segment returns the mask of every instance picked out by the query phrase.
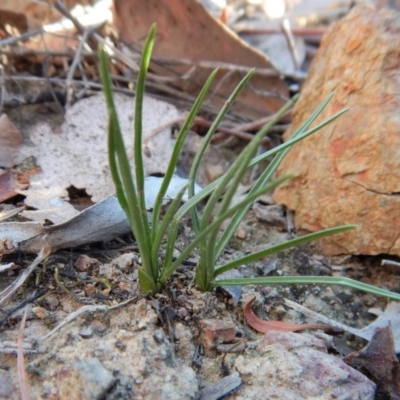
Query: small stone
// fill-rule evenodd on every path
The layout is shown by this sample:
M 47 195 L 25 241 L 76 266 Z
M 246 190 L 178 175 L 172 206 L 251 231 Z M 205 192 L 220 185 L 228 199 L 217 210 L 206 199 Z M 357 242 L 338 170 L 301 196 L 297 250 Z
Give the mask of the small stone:
M 31 309 L 33 310 L 32 311 L 36 316 L 36 317 L 40 319 L 44 319 L 45 318 L 47 314 L 47 310 L 45 308 L 41 307 L 35 307 Z
M 85 296 L 89 297 L 90 296 L 97 291 L 96 290 L 96 289 L 94 285 L 93 284 L 89 284 L 84 287 Z
M 121 351 L 125 351 L 127 347 L 126 344 L 122 341 L 121 340 L 117 340 L 115 343 L 115 347 L 119 349 Z
M 136 255 L 133 253 L 125 253 L 120 256 L 114 260 L 113 259 L 113 264 L 122 271 L 125 272 L 132 272 L 134 268 Z
M 246 229 L 242 228 L 238 228 L 236 232 L 236 237 L 240 239 L 245 239 L 247 235 L 247 233 Z
M 91 323 L 91 328 L 92 328 L 94 332 L 99 333 L 104 333 L 107 329 L 107 328 L 104 324 L 104 323 L 98 320 L 93 320 Z
M 98 266 L 100 264 L 98 260 L 88 257 L 90 256 L 84 255 L 80 255 L 76 261 L 75 264 L 75 268 L 80 272 L 84 272 L 88 270 Z
M 129 291 L 129 284 L 126 282 L 119 282 L 118 286 L 120 290 L 125 291 Z
M 160 329 L 158 329 L 154 331 L 153 336 L 154 340 L 159 344 L 163 343 L 165 340 L 165 336 L 164 332 Z
M 189 316 L 189 313 L 187 309 L 183 307 L 182 307 L 177 310 L 177 312 L 178 316 L 183 319 Z
M 93 332 L 92 328 L 88 327 L 87 327 L 83 329 L 79 332 L 79 335 L 83 338 L 91 338 L 93 334 Z
M 268 226 L 272 226 L 276 227 L 280 231 L 286 230 L 286 219 L 284 215 L 284 209 L 282 205 L 266 205 L 258 203 L 254 203 L 252 208 L 258 220 L 265 222 Z
M 213 347 L 216 344 L 222 342 L 230 342 L 234 340 L 236 336 L 236 328 L 234 323 L 230 321 L 212 320 L 203 320 L 199 322 L 203 330 L 202 336 L 205 346 L 209 348 Z
M 55 310 L 59 305 L 60 304 L 58 298 L 53 294 L 47 294 L 45 298 L 45 302 L 46 302 L 50 309 L 51 310 Z
M 206 169 L 206 175 L 209 183 L 214 181 L 224 174 L 224 169 L 220 164 L 216 164 L 214 165 L 208 165 Z

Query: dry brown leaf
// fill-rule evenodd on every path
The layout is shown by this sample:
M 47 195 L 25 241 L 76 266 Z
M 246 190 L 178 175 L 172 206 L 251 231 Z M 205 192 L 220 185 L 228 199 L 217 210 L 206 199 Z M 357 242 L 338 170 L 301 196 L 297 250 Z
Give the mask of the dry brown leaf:
M 1 0 L 1 8 L 6 10 L 21 14 L 25 16 L 30 29 L 40 28 L 43 24 L 56 21 L 60 19 L 61 15 L 53 6 L 54 0 L 39 1 L 35 0 Z M 85 5 L 92 2 L 89 0 L 63 0 L 63 4 L 69 9 L 73 8 L 77 4 Z
M 5 171 L 7 172 L 0 173 L 0 203 L 1 203 L 17 195 L 15 191 L 15 186 L 12 175 L 9 171 Z
M 0 8 L 0 28 L 4 29 L 8 31 L 7 26 L 9 26 L 14 29 L 17 29 L 19 33 L 27 32 L 28 26 L 27 19 L 24 14 Z
M 7 116 L 8 115 L 3 114 L 0 118 L 0 166 L 6 168 L 11 168 L 14 164 L 14 159 L 23 141 L 23 137 L 19 130 L 14 126 Z
M 151 24 L 155 22 L 157 26 L 157 33 L 153 56 L 168 59 L 174 62 L 184 59 L 195 61 L 207 61 L 225 63 L 253 68 L 273 69 L 272 65 L 264 55 L 247 45 L 223 24 L 211 16 L 200 3 L 194 0 L 150 0 L 146 1 L 134 0 L 114 0 L 114 20 L 121 39 L 129 45 L 137 49 L 141 49 Z M 248 118 L 258 118 L 277 111 L 284 103 L 283 98 L 288 98 L 288 93 L 286 85 L 278 76 L 261 76 L 256 73 L 236 101 L 232 110 L 238 115 Z M 190 70 L 191 66 L 168 65 L 164 62 L 153 62 L 150 69 L 162 75 L 176 78 L 174 85 L 180 89 L 193 95 L 197 95 L 211 71 L 211 68 L 197 68 L 188 79 L 177 79 Z M 213 95 L 209 101 L 217 108 L 221 107 L 243 76 L 243 73 L 221 69 L 212 90 Z
M 352 353 L 345 358 L 346 362 L 353 367 L 365 372 L 371 377 L 373 381 L 381 386 L 382 390 L 389 393 L 391 400 L 400 400 L 400 364 L 395 354 L 394 343 L 390 324 L 382 328 L 377 328 L 369 344 L 358 353 Z

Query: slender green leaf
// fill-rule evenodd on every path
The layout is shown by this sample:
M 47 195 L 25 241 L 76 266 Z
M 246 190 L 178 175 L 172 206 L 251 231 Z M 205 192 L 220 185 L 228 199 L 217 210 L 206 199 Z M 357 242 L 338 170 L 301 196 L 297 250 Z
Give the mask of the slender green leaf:
M 269 255 L 297 246 L 313 241 L 317 240 L 324 237 L 343 232 L 348 230 L 355 229 L 358 225 L 346 225 L 327 229 L 306 235 L 298 237 L 256 252 L 245 256 L 227 263 L 221 267 L 217 268 L 215 272 L 215 277 L 225 272 L 242 265 L 252 262 Z
M 221 202 L 220 210 L 224 210 L 228 208 L 236 191 L 238 186 L 241 182 L 248 168 L 248 164 L 256 152 L 263 138 L 269 130 L 293 105 L 298 97 L 295 97 L 284 105 L 265 127 L 260 130 L 242 152 L 227 172 L 224 179 L 219 186 L 224 186 L 224 180 L 229 184 Z M 217 243 L 217 238 L 219 234 L 219 230 L 214 230 L 207 239 L 202 244 L 200 248 L 200 260 L 197 268 L 202 269 L 202 281 L 207 280 L 207 288 L 214 277 L 215 255 L 215 247 Z M 210 207 L 215 208 L 217 198 L 220 194 L 220 189 L 216 189 L 209 200 Z M 202 230 L 208 223 L 207 217 L 203 216 L 201 226 Z M 206 215 L 208 204 L 204 213 Z M 249 204 L 247 208 L 251 206 Z
M 222 108 L 213 122 L 206 135 L 203 140 L 202 144 L 200 148 L 197 152 L 192 165 L 189 175 L 189 199 L 195 195 L 194 186 L 195 188 L 195 181 L 199 166 L 205 152 L 216 130 L 237 97 L 251 78 L 254 72 L 254 69 L 247 73 L 245 77 L 241 80 Z M 191 213 L 193 223 L 196 234 L 200 229 L 200 223 L 196 208 L 197 207 L 193 207 Z
M 344 277 L 307 276 L 282 276 L 278 277 L 274 276 L 274 277 L 241 278 L 233 279 L 219 279 L 212 282 L 213 288 L 220 286 L 254 285 L 301 285 L 305 284 L 316 285 L 324 284 L 331 285 L 337 285 L 346 287 L 385 297 L 390 299 L 400 301 L 400 294 L 371 285 L 356 281 L 352 279 Z
M 209 88 L 214 80 L 218 70 L 214 70 L 210 75 L 203 88 L 197 98 L 177 137 L 177 140 L 174 146 L 170 161 L 161 186 L 156 199 L 153 211 L 152 226 L 156 226 L 159 220 L 159 218 L 162 202 L 172 178 L 174 172 L 186 137 L 200 108 L 209 89 Z M 156 232 L 153 228 L 153 239 L 155 238 Z
M 147 210 L 145 200 L 145 190 L 144 167 L 142 149 L 142 127 L 143 105 L 145 86 L 145 82 L 155 38 L 156 30 L 155 23 L 151 27 L 144 46 L 136 85 L 135 104 L 134 133 L 134 151 L 135 173 L 137 193 L 141 215 L 142 215 L 142 228 L 147 242 L 147 246 L 150 250 L 151 246 L 151 237 L 150 228 L 147 216 Z M 153 278 L 156 282 L 159 273 L 157 265 L 150 264 Z
M 329 124 L 349 110 L 348 108 L 341 110 L 321 123 L 317 125 L 311 129 L 304 132 L 300 132 L 297 134 L 292 136 L 289 140 L 282 144 L 254 158 L 249 164 L 249 168 L 266 159 L 284 149 L 292 146 L 296 143 L 313 134 L 321 129 L 325 126 Z
M 191 251 L 211 232 L 216 229 L 218 230 L 221 223 L 235 213 L 239 209 L 244 206 L 249 202 L 253 202 L 256 198 L 265 193 L 272 190 L 292 176 L 288 175 L 287 176 L 283 176 L 268 184 L 258 192 L 253 193 L 224 212 L 218 215 L 215 219 L 206 229 L 202 230 L 182 252 L 178 258 L 173 263 L 169 263 L 169 266 L 165 268 L 160 279 L 163 284 L 179 265 L 189 256 Z M 172 259 L 173 246 L 175 242 L 180 220 L 174 220 L 171 225 L 171 229 L 168 240 L 167 251 L 170 254 L 168 260 Z
M 252 167 L 258 163 L 268 158 L 300 141 L 314 133 L 346 112 L 349 109 L 344 109 L 346 110 L 342 110 L 322 123 L 310 130 L 305 132 L 300 136 L 293 137 L 286 142 L 272 149 L 261 155 L 256 157 L 250 161 L 248 168 Z M 225 175 L 224 175 L 219 178 L 207 186 L 197 193 L 186 202 L 178 211 L 176 217 L 175 215 L 176 220 L 181 220 L 188 212 L 192 208 L 194 204 L 197 204 L 210 195 L 221 182 Z
M 237 212 L 233 217 L 223 233 L 218 240 L 214 253 L 214 262 L 216 262 L 232 237 L 234 233 L 250 207 L 251 204 Z M 285 156 L 291 148 L 291 146 L 289 146 L 277 153 L 274 158 L 255 183 L 250 191 L 256 191 L 268 182 Z M 323 110 L 331 99 L 333 94 L 330 94 L 311 116 L 301 126 L 294 134 L 292 139 L 304 134 L 305 130 L 313 123 Z M 262 128 L 268 131 L 273 125 L 269 124 Z
M 142 230 L 143 220 L 140 210 L 139 202 L 135 186 L 132 179 L 129 160 L 127 156 L 121 131 L 115 106 L 112 88 L 112 84 L 108 68 L 108 59 L 105 51 L 103 47 L 99 47 L 100 73 L 106 100 L 109 116 L 109 132 L 108 136 L 109 156 L 110 169 L 116 188 L 117 197 L 123 209 L 126 213 L 132 230 L 137 241 L 144 268 L 151 268 L 150 251 L 147 240 Z
M 188 185 L 185 185 L 179 192 L 169 205 L 166 213 L 161 223 L 157 227 L 153 226 L 153 230 L 156 234 L 153 242 L 152 255 L 152 259 L 153 265 L 157 263 L 158 265 L 158 259 L 162 240 L 165 235 L 167 230 L 170 226 L 174 216 L 181 203 L 184 194 L 186 190 Z

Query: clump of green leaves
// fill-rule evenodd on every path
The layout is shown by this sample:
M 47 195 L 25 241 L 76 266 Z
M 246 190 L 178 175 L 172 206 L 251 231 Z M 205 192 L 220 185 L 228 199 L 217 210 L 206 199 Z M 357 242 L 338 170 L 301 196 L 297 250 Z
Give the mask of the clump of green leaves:
M 153 207 L 151 222 L 149 221 L 145 199 L 145 184 L 142 151 L 142 110 L 145 82 L 156 32 L 154 24 L 151 28 L 145 44 L 136 85 L 134 139 L 134 177 L 132 176 L 130 163 L 126 152 L 115 107 L 107 55 L 103 47 L 99 48 L 100 70 L 109 116 L 108 141 L 110 170 L 115 184 L 117 197 L 126 214 L 138 246 L 142 262 L 139 272 L 139 281 L 141 289 L 145 292 L 158 293 L 174 272 L 197 246 L 201 255 L 196 270 L 196 286 L 202 290 L 211 290 L 218 285 L 277 284 L 326 284 L 341 285 L 400 300 L 400 295 L 374 286 L 365 284 L 346 278 L 311 276 L 296 276 L 229 279 L 217 279 L 223 273 L 271 254 L 334 234 L 355 228 L 354 225 L 335 227 L 293 239 L 226 263 L 217 267 L 219 258 L 251 205 L 257 197 L 273 189 L 291 177 L 285 176 L 269 182 L 274 172 L 285 155 L 294 144 L 317 131 L 347 111 L 343 110 L 311 129 L 311 125 L 329 102 L 330 95 L 287 142 L 259 156 L 254 157 L 262 139 L 268 132 L 293 105 L 297 98 L 291 100 L 258 132 L 224 175 L 199 192 L 195 193 L 195 178 L 204 153 L 213 135 L 235 99 L 251 77 L 253 71 L 247 74 L 239 84 L 221 110 L 210 128 L 195 159 L 189 175 L 188 184 L 169 205 L 165 215 L 161 219 L 161 211 L 164 198 L 174 173 L 185 138 L 218 71 L 212 73 L 203 87 L 178 135 L 169 164 Z M 274 157 L 244 200 L 232 206 L 231 201 L 247 170 L 261 161 Z M 190 212 L 196 234 L 195 238 L 181 253 L 177 259 L 172 258 L 179 226 L 182 218 Z M 168 235 L 165 254 L 160 260 L 163 239 Z M 197 209 L 198 204 L 208 197 L 205 207 L 201 214 Z M 220 234 L 221 223 L 231 217 L 228 227 Z M 181 202 L 186 189 L 189 194 L 189 200 L 181 206 Z

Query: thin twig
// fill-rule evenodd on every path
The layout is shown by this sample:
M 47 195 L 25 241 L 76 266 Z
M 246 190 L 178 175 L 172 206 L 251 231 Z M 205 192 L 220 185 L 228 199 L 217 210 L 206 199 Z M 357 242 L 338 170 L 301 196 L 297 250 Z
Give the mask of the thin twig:
M 82 53 L 85 44 L 88 38 L 90 31 L 87 29 L 85 29 L 74 57 L 73 61 L 70 66 L 67 77 L 66 82 L 66 86 L 67 96 L 65 108 L 68 109 L 72 102 L 73 92 L 73 88 L 72 83 L 74 74 L 77 67 L 80 63 L 82 58 Z
M 35 292 L 32 296 L 27 299 L 26 299 L 11 309 L 3 310 L 3 312 L 5 315 L 0 321 L 0 327 L 5 323 L 10 316 L 23 307 L 41 297 L 45 295 L 46 294 L 46 290 L 42 290 L 38 292 Z
M 45 244 L 36 258 L 32 264 L 27 268 L 24 271 L 15 281 L 0 293 L 0 305 L 10 298 L 24 283 L 32 273 L 38 264 L 48 257 L 51 253 L 51 249 Z
M 7 38 L 0 41 L 0 48 L 2 47 L 14 45 L 20 42 L 23 42 L 30 39 L 34 37 L 42 34 L 45 32 L 43 28 L 42 28 L 32 31 L 26 32 L 18 36 L 14 37 Z
M 252 134 L 227 128 L 222 126 L 217 127 L 217 132 L 213 137 L 212 142 L 215 142 L 224 138 L 227 134 L 247 141 L 251 141 L 254 137 Z M 144 143 L 148 142 L 152 138 L 164 130 L 171 127 L 176 124 L 181 124 L 186 120 L 187 116 L 183 116 L 169 121 L 169 122 L 160 126 L 155 129 L 148 135 L 146 137 L 143 142 Z M 212 124 L 211 122 L 201 117 L 195 117 L 194 121 L 194 125 L 198 125 L 206 128 L 210 128 Z M 262 145 L 268 146 L 271 142 L 270 138 L 266 137 L 262 140 Z
M 333 320 L 321 314 L 315 312 L 297 303 L 287 299 L 283 299 L 284 304 L 289 307 L 309 317 L 321 322 L 325 324 L 331 325 L 332 327 L 336 328 L 352 333 L 357 336 L 360 336 L 360 330 L 355 328 L 350 327 L 335 320 Z
M 47 86 L 56 105 L 58 109 L 58 112 L 62 115 L 64 114 L 64 110 L 56 94 L 52 85 L 49 80 L 48 74 L 49 66 L 49 59 L 50 58 L 46 57 L 43 67 L 43 74 L 47 84 Z
M 266 117 L 247 123 L 239 124 L 238 123 L 235 127 L 236 130 L 243 131 L 255 131 L 259 129 L 265 125 L 269 122 L 274 118 L 274 115 Z M 285 119 L 291 115 L 292 111 L 293 110 L 290 110 L 284 114 L 281 119 Z
M 234 72 L 240 72 L 246 74 L 254 68 L 252 67 L 242 65 L 223 62 L 201 60 L 177 59 L 173 59 L 158 57 L 155 56 L 151 59 L 165 65 L 196 65 L 196 66 L 208 69 L 215 69 L 217 68 Z M 292 72 L 282 72 L 275 69 L 272 67 L 270 68 L 256 68 L 254 73 L 257 77 L 257 75 L 267 77 L 279 77 L 283 76 L 291 78 L 295 80 L 305 80 L 306 74 L 302 72 L 298 71 Z
M 25 366 L 25 361 L 23 347 L 23 333 L 25 326 L 27 315 L 27 307 L 24 313 L 23 319 L 22 319 L 18 336 L 18 350 L 17 355 L 18 353 L 17 359 L 18 375 L 20 387 L 21 396 L 22 400 L 30 400 L 29 391 L 29 384 Z
M 282 29 L 286 38 L 290 51 L 292 58 L 294 64 L 295 70 L 299 70 L 301 66 L 299 56 L 296 47 L 293 35 L 291 29 L 290 23 L 288 18 L 284 18 L 282 22 Z
M 133 301 L 136 301 L 138 297 L 136 296 L 118 304 L 113 306 L 99 305 L 94 305 L 84 306 L 80 308 L 74 312 L 70 314 L 58 325 L 50 332 L 43 337 L 41 341 L 44 341 L 54 334 L 64 326 L 72 321 L 80 315 L 87 312 L 108 311 L 121 307 Z
M 74 17 L 68 9 L 61 1 L 57 0 L 56 0 L 54 4 L 54 8 L 71 21 L 82 36 L 85 34 L 86 28 L 80 23 L 78 19 Z M 93 34 L 95 30 L 91 29 L 90 32 L 90 36 L 88 37 L 88 41 L 87 41 L 89 45 L 93 50 L 97 50 L 98 45 L 98 41 L 96 39 Z
M 396 262 L 392 260 L 387 260 L 385 259 L 381 261 L 381 264 L 382 266 L 387 265 L 393 266 L 400 267 L 400 263 L 398 262 Z
M 307 27 L 303 28 L 292 28 L 292 33 L 297 36 L 308 37 L 308 36 L 315 37 L 322 37 L 326 31 L 327 27 Z M 248 35 L 253 34 L 279 34 L 283 31 L 279 28 L 245 28 L 241 29 L 235 31 L 239 34 L 244 34 Z

